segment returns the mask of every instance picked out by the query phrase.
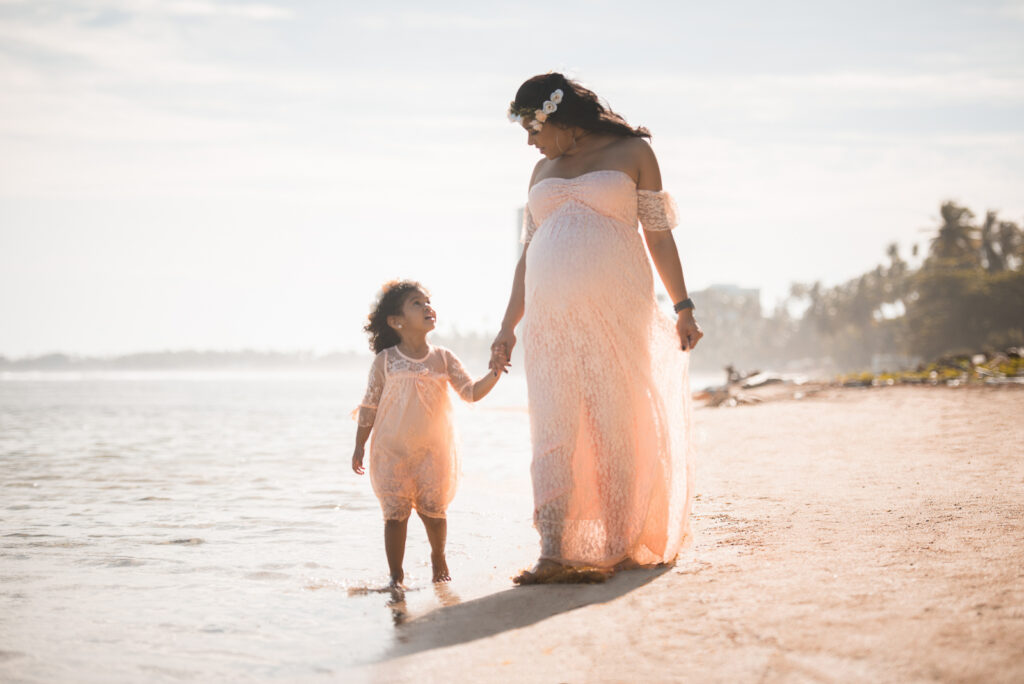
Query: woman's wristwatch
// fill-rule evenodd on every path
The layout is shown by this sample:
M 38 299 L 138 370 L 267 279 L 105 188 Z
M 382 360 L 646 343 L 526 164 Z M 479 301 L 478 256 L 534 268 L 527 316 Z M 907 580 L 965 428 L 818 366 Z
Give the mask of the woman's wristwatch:
M 691 298 L 689 297 L 674 304 L 674 310 L 677 314 L 686 309 L 695 309 L 695 305 Z

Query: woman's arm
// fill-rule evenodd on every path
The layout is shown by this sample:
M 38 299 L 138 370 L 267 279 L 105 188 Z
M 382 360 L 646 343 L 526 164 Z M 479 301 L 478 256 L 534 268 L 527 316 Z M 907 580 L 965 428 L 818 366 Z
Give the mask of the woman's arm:
M 517 341 L 514 332 L 515 328 L 524 315 L 525 307 L 525 282 L 526 260 L 529 244 L 528 240 L 530 236 L 526 234 L 522 252 L 514 273 L 512 288 L 509 300 L 499 333 L 492 343 L 491 348 L 492 355 L 489 366 L 492 371 L 499 372 L 507 372 L 512 352 Z M 532 187 L 545 161 L 543 159 L 538 161 L 532 172 L 527 194 Z M 524 224 L 529 216 L 529 208 L 528 203 L 525 208 Z
M 649 252 L 661 279 L 673 302 L 679 302 L 688 298 L 686 287 L 676 244 L 670 231 L 644 231 Z M 695 321 L 693 308 L 687 308 L 678 313 L 676 327 L 682 351 L 692 350 L 703 336 L 703 332 Z
M 502 323 L 502 329 L 513 331 L 522 318 L 525 310 L 525 281 L 526 259 L 528 244 L 525 244 L 521 256 L 517 264 L 514 274 L 510 297 Z
M 652 260 L 661 279 L 673 303 L 687 299 L 688 296 L 677 246 L 670 231 L 645 231 L 644 235 Z
M 677 246 L 670 230 L 661 230 L 653 231 L 643 230 L 644 237 L 653 262 L 661 280 L 674 303 L 686 300 L 688 296 Z M 650 146 L 639 139 L 634 146 L 638 171 L 637 189 L 658 192 L 662 190 L 662 180 L 656 156 Z M 693 308 L 682 310 L 678 315 L 676 325 L 682 350 L 687 351 L 693 349 L 704 334 L 694 319 Z
M 490 369 L 495 372 L 505 372 L 510 363 L 512 351 L 517 341 L 514 331 L 516 326 L 522 318 L 525 310 L 525 282 L 526 260 L 528 244 L 525 244 L 514 274 L 510 297 L 502 323 L 501 328 L 491 345 L 492 356 L 489 365 Z

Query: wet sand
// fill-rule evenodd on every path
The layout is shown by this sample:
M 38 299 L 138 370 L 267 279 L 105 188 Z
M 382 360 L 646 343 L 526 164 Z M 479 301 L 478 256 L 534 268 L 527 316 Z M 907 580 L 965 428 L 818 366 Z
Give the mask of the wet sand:
M 416 617 L 397 628 L 396 642 L 385 659 L 359 672 L 377 681 L 698 682 L 1024 682 L 1024 392 L 1017 389 L 895 387 L 869 390 L 828 390 L 802 400 L 696 411 L 700 451 L 695 522 L 697 541 L 673 567 L 622 573 L 603 585 L 515 587 Z

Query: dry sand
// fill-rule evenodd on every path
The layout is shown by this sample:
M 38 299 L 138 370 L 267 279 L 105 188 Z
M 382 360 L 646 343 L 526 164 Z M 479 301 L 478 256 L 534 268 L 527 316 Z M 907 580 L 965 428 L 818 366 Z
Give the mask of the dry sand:
M 432 612 L 398 627 L 398 642 L 388 659 L 361 672 L 376 681 L 625 682 L 1024 682 L 1024 392 L 1019 389 L 896 388 L 828 391 L 803 400 L 697 411 L 700 454 L 695 515 L 696 545 L 681 554 L 676 567 L 622 573 L 605 584 L 516 588 Z

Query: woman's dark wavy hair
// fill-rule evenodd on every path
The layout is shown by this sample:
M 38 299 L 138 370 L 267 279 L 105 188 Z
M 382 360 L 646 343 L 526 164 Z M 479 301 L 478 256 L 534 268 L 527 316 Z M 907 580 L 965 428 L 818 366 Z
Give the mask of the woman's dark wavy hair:
M 389 326 L 387 320 L 388 316 L 394 316 L 401 315 L 404 304 L 409 295 L 416 292 L 428 294 L 427 290 L 418 282 L 409 280 L 393 280 L 384 284 L 379 292 L 366 324 L 363 329 L 370 337 L 370 347 L 376 354 L 389 347 L 397 345 L 401 340 L 397 332 Z
M 523 83 L 517 92 L 511 107 L 518 113 L 531 115 L 536 109 L 540 109 L 544 101 L 549 99 L 551 93 L 558 89 L 563 90 L 563 98 L 556 111 L 548 116 L 548 121 L 554 121 L 564 126 L 577 126 L 591 132 L 604 133 L 627 137 L 651 138 L 651 132 L 645 127 L 634 128 L 627 123 L 624 118 L 602 103 L 595 93 L 560 73 L 554 72 L 532 77 Z

